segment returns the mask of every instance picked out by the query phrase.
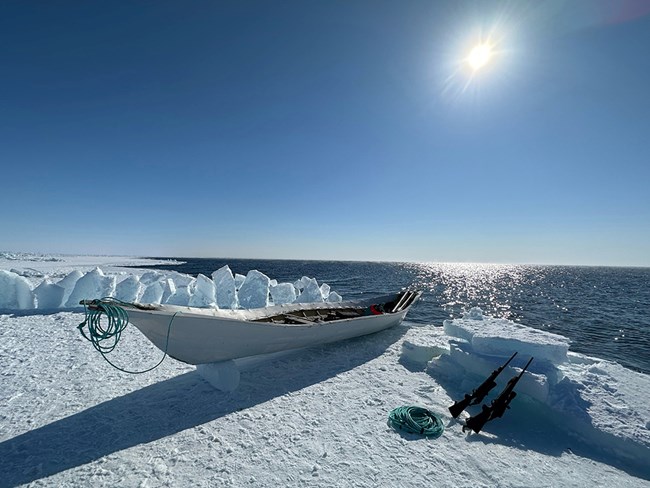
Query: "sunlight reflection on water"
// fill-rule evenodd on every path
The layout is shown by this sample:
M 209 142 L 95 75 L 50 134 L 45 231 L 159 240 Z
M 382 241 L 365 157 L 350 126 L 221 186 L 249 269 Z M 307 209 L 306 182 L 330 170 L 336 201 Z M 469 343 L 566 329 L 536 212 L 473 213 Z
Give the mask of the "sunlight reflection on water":
M 644 372 L 650 373 L 649 339 L 650 327 L 650 268 L 620 268 L 450 263 L 410 263 L 402 265 L 415 275 L 415 284 L 428 292 L 429 302 L 428 307 L 440 307 L 449 318 L 457 318 L 472 307 L 478 306 L 487 314 L 567 336 L 572 340 L 572 350 L 616 360 L 625 365 Z

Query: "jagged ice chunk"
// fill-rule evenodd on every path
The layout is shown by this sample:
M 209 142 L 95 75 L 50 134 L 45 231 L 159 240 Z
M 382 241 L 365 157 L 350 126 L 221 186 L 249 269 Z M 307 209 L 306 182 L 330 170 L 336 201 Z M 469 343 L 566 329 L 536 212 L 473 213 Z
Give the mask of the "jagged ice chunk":
M 79 307 L 80 300 L 87 299 L 96 299 L 111 296 L 113 296 L 115 289 L 115 284 L 116 280 L 115 276 L 105 276 L 100 268 L 97 268 L 87 273 L 76 282 L 75 286 L 66 303 L 66 307 Z
M 251 270 L 248 273 L 244 282 L 238 292 L 239 303 L 242 308 L 259 308 L 268 306 L 268 300 L 270 280 L 269 277 L 257 270 Z
M 37 301 L 37 308 L 42 309 L 55 309 L 61 306 L 65 291 L 65 288 L 62 287 L 48 279 L 44 279 L 33 291 Z
M 221 308 L 234 309 L 238 307 L 237 290 L 237 282 L 233 275 L 231 270 L 227 264 L 211 274 L 215 285 L 215 297 L 217 306 Z
M 296 289 L 292 283 L 282 283 L 274 286 L 270 286 L 270 291 L 273 302 L 276 305 L 286 304 L 293 303 L 296 299 Z

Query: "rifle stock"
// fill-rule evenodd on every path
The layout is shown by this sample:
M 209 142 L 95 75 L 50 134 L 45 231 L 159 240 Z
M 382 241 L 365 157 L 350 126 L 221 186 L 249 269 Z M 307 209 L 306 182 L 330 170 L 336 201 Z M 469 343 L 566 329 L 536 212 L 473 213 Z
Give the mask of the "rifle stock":
M 469 394 L 465 394 L 463 399 L 454 403 L 453 405 L 448 408 L 453 418 L 458 417 L 463 410 L 469 406 L 473 396 Z
M 485 405 L 482 405 L 482 409 L 480 413 L 468 419 L 467 420 L 463 428 L 463 432 L 468 428 L 473 430 L 474 432 L 478 433 L 486 423 L 490 420 L 491 414 L 491 408 Z

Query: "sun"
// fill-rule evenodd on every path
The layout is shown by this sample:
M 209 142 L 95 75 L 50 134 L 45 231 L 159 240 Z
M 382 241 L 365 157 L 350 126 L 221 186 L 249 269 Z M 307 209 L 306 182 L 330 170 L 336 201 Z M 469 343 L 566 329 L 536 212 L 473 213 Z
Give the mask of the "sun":
M 467 58 L 468 63 L 475 72 L 485 66 L 490 60 L 492 58 L 493 52 L 492 47 L 488 44 L 483 43 L 477 45 L 471 50 L 469 55 Z

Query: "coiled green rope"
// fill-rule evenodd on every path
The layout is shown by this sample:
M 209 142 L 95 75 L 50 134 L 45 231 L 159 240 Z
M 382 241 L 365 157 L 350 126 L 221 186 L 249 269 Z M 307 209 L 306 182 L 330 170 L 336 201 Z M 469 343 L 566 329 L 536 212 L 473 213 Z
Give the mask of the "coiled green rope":
M 393 428 L 435 439 L 441 436 L 444 431 L 444 426 L 441 418 L 432 412 L 422 407 L 414 406 L 403 406 L 394 409 L 390 412 L 388 422 Z
M 129 319 L 127 311 L 119 305 L 129 305 L 112 297 L 92 300 L 90 304 L 92 308 L 88 308 L 87 303 L 84 302 L 85 319 L 78 327 L 82 335 L 87 339 L 109 364 L 120 371 L 131 374 L 141 374 L 151 371 L 159 366 L 167 356 L 167 351 L 172 323 L 178 312 L 174 313 L 169 322 L 164 353 L 160 361 L 155 365 L 143 371 L 130 371 L 116 365 L 108 359 L 107 354 L 115 349 L 121 338 L 121 334 L 129 323 Z M 106 324 L 102 324 L 102 316 L 107 317 Z M 84 331 L 84 327 L 88 327 L 88 335 Z

